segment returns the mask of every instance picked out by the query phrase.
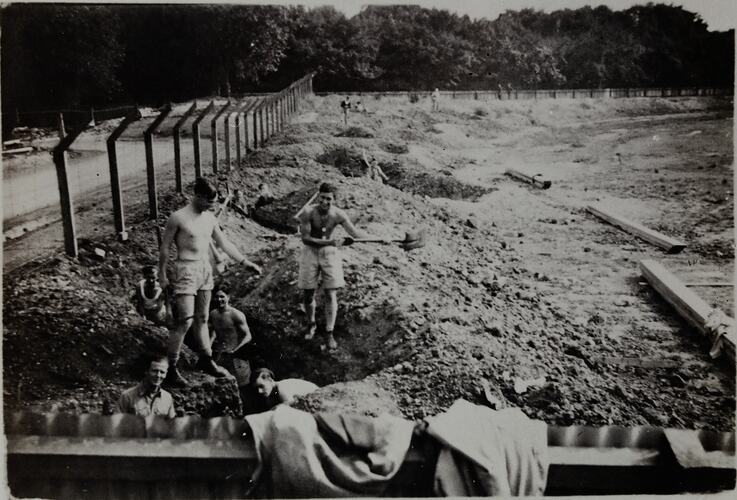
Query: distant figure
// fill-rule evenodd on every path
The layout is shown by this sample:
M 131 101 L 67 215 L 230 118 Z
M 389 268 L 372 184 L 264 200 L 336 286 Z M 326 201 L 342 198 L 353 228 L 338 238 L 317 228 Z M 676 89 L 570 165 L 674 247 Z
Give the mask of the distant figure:
M 348 110 L 351 108 L 352 104 L 351 106 L 350 96 L 345 96 L 347 97 L 343 100 L 342 100 L 340 105 L 342 109 L 344 116 L 344 122 L 347 126 L 347 122 Z
M 247 385 L 250 380 L 250 365 L 248 361 L 237 356 L 237 352 L 252 341 L 252 336 L 246 320 L 245 314 L 229 304 L 229 297 L 226 291 L 218 288 L 213 295 L 214 302 L 216 307 L 211 311 L 209 320 L 211 336 L 213 357 L 216 363 L 228 370 L 237 380 L 239 387 Z
M 252 383 L 265 404 L 266 410 L 270 410 L 280 404 L 290 404 L 296 397 L 311 393 L 320 388 L 316 384 L 300 379 L 287 379 L 276 381 L 273 372 L 267 368 L 260 368 L 252 374 Z
M 169 364 L 167 357 L 160 356 L 151 360 L 141 383 L 125 391 L 121 395 L 115 412 L 131 414 L 142 416 L 157 415 L 172 418 L 176 417 L 173 399 L 170 393 L 160 387 L 168 372 Z
M 137 312 L 150 321 L 159 326 L 166 326 L 170 319 L 171 313 L 167 314 L 166 299 L 162 289 L 159 285 L 158 280 L 158 272 L 155 266 L 151 265 L 147 265 L 142 269 L 143 278 L 138 284 L 135 290 L 135 299 Z
M 439 109 L 439 105 L 440 93 L 438 88 L 437 88 L 432 92 L 431 96 L 432 106 L 432 111 L 438 111 Z
M 501 83 L 498 83 L 498 89 L 497 96 L 500 101 L 502 98 L 502 93 L 503 89 Z
M 259 192 L 259 196 L 255 204 L 255 208 L 257 209 L 262 206 L 272 203 L 275 199 L 267 184 L 263 183 L 258 185 Z
M 511 94 L 513 90 L 513 88 L 510 82 L 507 82 L 507 89 L 508 99 L 511 99 Z
M 383 183 L 385 183 L 389 178 L 385 175 L 375 157 L 371 157 L 371 159 L 368 163 L 369 167 L 368 175 L 370 179 Z
M 367 108 L 364 106 L 360 100 L 359 99 L 356 103 L 355 108 L 357 112 L 365 113 L 368 112 Z

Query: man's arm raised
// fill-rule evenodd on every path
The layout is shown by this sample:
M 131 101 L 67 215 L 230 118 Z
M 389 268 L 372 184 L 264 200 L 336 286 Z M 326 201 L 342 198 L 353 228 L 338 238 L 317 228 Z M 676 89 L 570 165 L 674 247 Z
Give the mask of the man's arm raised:
M 243 264 L 251 268 L 256 272 L 260 274 L 262 269 L 257 265 L 249 260 L 244 256 L 241 253 L 224 235 L 218 224 L 215 224 L 212 235 L 217 245 L 225 251 L 225 253 L 235 260 L 240 264 Z
M 178 227 L 178 219 L 176 213 L 168 218 L 162 238 L 162 242 L 159 251 L 159 279 L 160 285 L 163 290 L 167 289 L 169 282 L 167 275 L 167 267 L 171 245 L 175 238 Z

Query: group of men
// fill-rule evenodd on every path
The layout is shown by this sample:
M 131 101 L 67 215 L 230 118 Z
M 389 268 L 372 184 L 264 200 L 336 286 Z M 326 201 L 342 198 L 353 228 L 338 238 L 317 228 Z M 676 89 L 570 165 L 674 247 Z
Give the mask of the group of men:
M 235 375 L 240 387 L 251 382 L 262 396 L 272 402 L 289 399 L 295 394 L 317 386 L 308 382 L 301 384 L 290 380 L 276 382 L 273 373 L 268 368 L 251 372 L 237 352 L 252 341 L 245 315 L 229 304 L 229 297 L 225 290 L 214 291 L 215 309 L 209 310 L 214 287 L 213 271 L 208 252 L 212 241 L 237 263 L 260 274 L 262 268 L 249 260 L 225 237 L 212 210 L 217 202 L 218 192 L 206 178 L 195 179 L 193 198 L 187 205 L 170 216 L 163 233 L 157 273 L 153 266 L 144 267 L 144 278 L 136 288 L 137 309 L 149 320 L 170 326 L 166 357 L 152 360 L 142 382 L 121 395 L 119 410 L 130 413 L 171 415 L 173 408 L 171 397 L 160 386 L 183 387 L 189 384 L 177 368 L 185 336 L 190 332 L 190 346 L 198 355 L 197 368 L 217 378 Z M 334 332 L 338 309 L 337 291 L 345 285 L 340 247 L 350 245 L 357 239 L 369 236 L 356 229 L 345 212 L 334 205 L 337 190 L 330 183 L 322 183 L 319 188 L 315 205 L 306 207 L 298 217 L 303 248 L 299 264 L 298 287 L 303 290 L 303 304 L 306 315 L 305 340 L 312 340 L 317 332 L 316 312 L 316 291 L 320 286 L 325 290 L 326 306 L 325 340 L 330 350 L 338 348 Z M 173 273 L 169 274 L 170 252 L 173 243 L 176 248 L 176 259 L 173 263 Z M 350 237 L 336 239 L 333 234 L 340 224 Z M 167 308 L 167 295 L 173 298 L 171 308 Z

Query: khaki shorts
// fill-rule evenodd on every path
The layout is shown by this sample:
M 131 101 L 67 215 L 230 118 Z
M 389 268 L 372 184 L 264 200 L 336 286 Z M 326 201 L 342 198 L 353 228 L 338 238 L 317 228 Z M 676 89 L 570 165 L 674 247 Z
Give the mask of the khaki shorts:
M 236 380 L 239 387 L 247 385 L 250 383 L 251 372 L 250 361 L 236 357 L 231 354 L 224 352 L 213 352 L 213 358 L 216 363 L 226 369 Z
M 318 288 L 318 279 L 321 274 L 322 280 L 322 288 L 327 289 L 335 289 L 345 287 L 342 264 L 342 259 L 339 250 L 334 246 L 315 247 L 304 245 L 299 267 L 298 288 L 311 290 Z
M 214 289 L 214 282 L 212 270 L 210 263 L 206 260 L 190 261 L 176 260 L 174 278 L 172 282 L 173 295 L 196 295 L 198 291 L 203 290 L 205 291 Z

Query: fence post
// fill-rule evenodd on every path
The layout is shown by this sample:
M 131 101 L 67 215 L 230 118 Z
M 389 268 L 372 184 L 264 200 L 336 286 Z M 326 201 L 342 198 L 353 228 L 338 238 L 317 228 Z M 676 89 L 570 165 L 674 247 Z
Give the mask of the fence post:
M 258 110 L 260 106 L 260 102 L 259 100 L 259 105 L 255 107 L 252 111 L 253 115 L 253 149 L 257 149 L 259 144 L 258 141 L 257 127 L 258 115 Z
M 141 119 L 141 115 L 138 109 L 135 109 L 125 117 L 121 123 L 117 126 L 106 140 L 108 156 L 111 186 L 113 207 L 114 223 L 116 233 L 119 241 L 127 241 L 128 237 L 128 233 L 125 229 L 125 220 L 117 159 L 116 142 L 131 122 Z
M 197 103 L 195 100 L 190 108 L 186 111 L 173 127 L 174 155 L 175 176 L 176 192 L 181 193 L 183 192 L 180 141 L 180 129 L 188 118 L 193 114 L 196 109 Z
M 220 117 L 232 104 L 230 100 L 215 114 L 211 121 L 211 129 L 212 137 L 211 135 L 212 153 L 212 162 L 213 173 L 218 174 L 218 154 L 217 121 Z
M 60 198 L 61 211 L 63 226 L 65 253 L 72 257 L 77 257 L 78 251 L 73 206 L 73 201 L 71 197 L 67 172 L 66 156 L 66 152 L 72 143 L 83 131 L 87 127 L 83 126 L 77 130 L 65 136 L 54 149 L 52 154 L 56 169 Z
M 66 134 L 65 126 L 64 122 L 63 113 L 59 111 L 58 118 L 58 129 L 59 139 L 62 140 Z
M 160 113 L 144 132 L 144 141 L 147 172 L 149 207 L 149 218 L 155 220 L 158 218 L 158 207 L 153 152 L 153 134 L 160 125 L 172 110 L 172 106 L 169 102 Z
M 95 120 L 94 112 L 94 108 L 92 105 L 90 108 L 90 117 L 91 119 L 90 124 L 89 126 L 93 127 L 96 125 Z
M 240 121 L 240 117 L 244 106 L 240 106 L 235 113 L 235 126 L 236 148 L 236 162 L 237 168 L 240 168 L 241 160 L 242 157 L 241 152 L 241 142 Z
M 192 130 L 194 154 L 194 159 L 195 177 L 202 177 L 201 166 L 200 143 L 199 124 L 204 118 L 204 117 L 214 109 L 214 101 L 210 101 L 208 105 L 198 116 L 194 121 L 192 126 Z
M 258 108 L 258 121 L 260 134 L 261 138 L 261 142 L 258 146 L 263 146 L 266 139 L 266 136 L 264 132 L 264 107 L 269 104 L 267 100 L 266 102 L 262 103 Z
M 230 119 L 233 113 L 234 112 L 230 111 L 225 114 L 224 123 L 225 149 L 226 171 L 232 170 L 231 162 L 230 139 Z
M 15 111 L 15 121 L 14 128 L 20 125 L 20 117 L 18 108 L 16 106 Z

